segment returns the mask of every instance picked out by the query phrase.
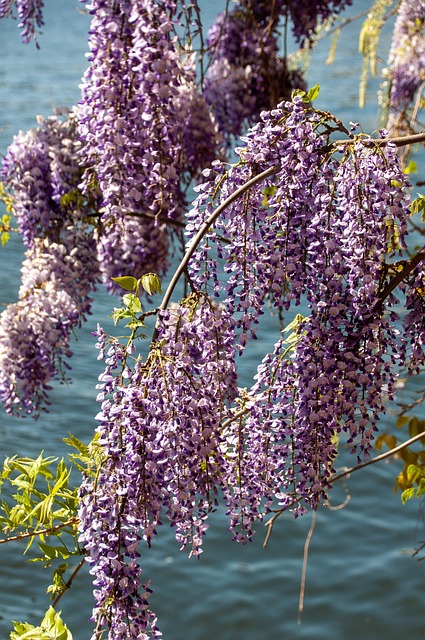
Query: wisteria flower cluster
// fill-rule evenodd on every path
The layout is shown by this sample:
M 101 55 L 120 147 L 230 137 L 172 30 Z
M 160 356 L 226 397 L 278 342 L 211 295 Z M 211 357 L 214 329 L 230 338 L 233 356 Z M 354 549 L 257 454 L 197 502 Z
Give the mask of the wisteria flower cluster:
M 387 127 L 394 132 L 405 132 L 410 130 L 408 112 L 417 95 L 418 90 L 424 87 L 425 79 L 425 46 L 424 42 L 425 2 L 421 0 L 401 0 L 393 32 L 391 47 L 388 60 L 388 66 L 383 73 L 385 80 L 385 88 L 388 94 L 385 99 L 388 113 Z
M 140 596 L 139 546 L 142 539 L 151 544 L 165 515 L 176 530 L 176 537 L 182 547 L 190 546 L 192 554 L 199 555 L 206 526 L 205 519 L 218 500 L 218 489 L 223 482 L 226 452 L 221 446 L 220 420 L 228 415 L 228 407 L 236 395 L 232 320 L 222 307 L 213 304 L 201 294 L 194 294 L 177 306 L 161 314 L 158 326 L 158 338 L 145 362 L 138 358 L 131 367 L 131 353 L 121 347 L 117 341 L 108 342 L 103 329 L 98 330 L 99 357 L 107 359 L 105 373 L 100 377 L 99 398 L 102 403 L 98 430 L 106 458 L 105 464 L 95 482 L 89 477 L 81 489 L 80 540 L 86 549 L 95 579 L 95 607 L 93 613 L 97 631 L 107 626 L 111 638 L 142 638 L 150 630 L 155 638 L 154 618 L 146 604 L 147 590 Z
M 418 367 L 423 359 L 423 281 L 415 274 L 408 292 L 410 313 L 405 324 L 411 328 L 400 334 L 396 294 L 384 295 L 389 266 L 403 249 L 410 209 L 404 188 L 408 183 L 400 167 L 395 146 L 365 137 L 354 137 L 336 147 L 329 136 L 343 125 L 326 113 L 314 111 L 301 95 L 269 112 L 263 112 L 261 121 L 244 137 L 236 166 L 217 161 L 203 174 L 208 181 L 196 188 L 199 194 L 188 217 L 188 273 L 192 294 L 158 313 L 154 340 L 145 360 L 136 354 L 133 341 L 125 347 L 98 328 L 99 356 L 107 365 L 99 380 L 99 436 L 106 460 L 95 480 L 87 476 L 81 488 L 80 540 L 87 552 L 95 582 L 95 637 L 105 628 L 111 639 L 157 636 L 156 619 L 147 602 L 150 586 L 142 587 L 141 543 L 152 544 L 165 516 L 171 523 L 181 546 L 197 556 L 201 552 L 209 511 L 224 499 L 234 540 L 244 542 L 252 538 L 255 525 L 275 504 L 301 515 L 308 508 L 316 508 L 328 492 L 339 437 L 344 437 L 358 456 L 368 456 L 374 432 L 388 400 L 394 397 L 398 373 L 413 354 Z M 310 313 L 291 322 L 292 335 L 282 337 L 262 360 L 250 391 L 238 389 L 236 359 L 254 336 L 267 300 L 291 317 L 302 300 Z
M 352 5 L 352 0 L 286 0 L 283 4 L 283 10 L 287 16 L 289 12 L 293 27 L 293 33 L 296 40 L 301 43 L 311 40 L 320 25 L 331 17 L 338 14 L 347 7 Z
M 68 367 L 67 358 L 72 355 L 69 345 L 70 336 L 75 328 L 79 326 L 90 311 L 91 303 L 90 295 L 97 280 L 97 263 L 94 257 L 94 243 L 92 237 L 82 231 L 71 227 L 63 232 L 61 242 L 37 238 L 27 251 L 22 270 L 22 281 L 18 302 L 9 305 L 0 315 L 0 396 L 7 411 L 16 415 L 31 414 L 35 417 L 48 405 L 47 393 L 50 388 L 49 383 L 55 376 L 65 381 Z
M 0 0 L 0 18 L 9 17 L 9 16 L 16 17 L 13 10 L 16 9 L 18 19 L 19 19 L 18 27 L 21 31 L 21 36 L 24 43 L 27 43 L 34 39 L 38 47 L 36 29 L 41 28 L 44 24 L 43 14 L 44 0 Z
M 288 346 L 282 339 L 260 367 L 250 395 L 254 399 L 251 415 L 244 425 L 243 467 L 248 475 L 241 484 L 246 490 L 245 499 L 253 501 L 252 513 L 257 513 L 261 500 L 280 493 L 283 505 L 304 499 L 314 507 L 326 488 L 326 479 L 332 472 L 335 434 L 345 430 L 356 451 L 368 454 L 376 425 L 388 399 L 394 396 L 397 365 L 406 365 L 406 344 L 393 323 L 396 314 L 392 309 L 390 319 L 383 311 L 395 301 L 380 298 L 386 263 L 397 250 L 403 249 L 410 207 L 402 188 L 407 182 L 399 167 L 395 148 L 387 144 L 384 149 L 368 138 L 340 148 L 341 159 L 325 154 L 326 137 L 321 130 L 328 116 L 309 109 L 301 96 L 262 116 L 262 120 L 243 140 L 245 146 L 238 151 L 242 161 L 232 169 L 216 164 L 193 207 L 189 232 L 193 233 L 234 190 L 268 169 L 272 176 L 252 187 L 219 217 L 197 250 L 189 268 L 191 281 L 207 294 L 221 297 L 226 310 L 237 319 L 237 349 L 242 352 L 255 331 L 268 298 L 275 307 L 289 310 L 304 300 L 309 304 L 310 316 L 298 324 L 296 344 L 287 358 Z M 219 276 L 220 270 L 230 274 L 224 283 Z M 228 426 L 241 437 L 239 424 Z M 242 477 L 240 467 L 234 477 Z
M 149 0 L 95 0 L 87 7 L 93 16 L 89 37 L 90 65 L 83 79 L 82 99 L 79 105 L 79 134 L 83 143 L 81 162 L 86 169 L 82 187 L 88 194 L 95 184 L 101 194 L 102 232 L 99 254 L 101 269 L 106 287 L 117 290 L 110 278 L 122 269 L 124 254 L 128 271 L 137 278 L 150 269 L 162 276 L 167 266 L 163 259 L 166 255 L 167 229 L 160 219 L 180 219 L 184 200 L 180 186 L 178 163 L 181 152 L 181 120 L 175 103 L 180 97 L 179 88 L 184 69 L 170 35 L 174 27 L 171 17 L 175 12 L 177 6 L 171 1 L 156 3 Z M 158 243 L 159 251 L 152 250 Z
M 290 97 L 292 89 L 304 87 L 300 72 L 289 71 L 286 59 L 279 56 L 277 41 L 277 31 L 278 21 L 271 19 L 272 3 L 268 8 L 247 6 L 247 3 L 240 3 L 230 12 L 226 11 L 219 15 L 209 32 L 207 43 L 210 51 L 210 65 L 205 77 L 203 91 L 206 99 L 213 110 L 221 130 L 230 144 L 231 136 L 239 136 L 246 121 L 252 121 L 256 119 L 261 110 L 275 106 L 279 100 Z M 265 21 L 267 10 L 270 20 Z M 277 10 L 274 6 L 274 16 Z
M 24 243 L 27 247 L 32 247 L 36 239 L 47 237 L 57 240 L 62 225 L 74 223 L 81 215 L 75 200 L 71 197 L 79 183 L 81 175 L 78 159 L 79 142 L 75 135 L 76 125 L 75 113 L 66 113 L 62 115 L 58 113 L 47 118 L 38 117 L 39 127 L 17 134 L 8 149 L 2 164 L 2 179 L 13 195 L 14 212 L 17 218 Z

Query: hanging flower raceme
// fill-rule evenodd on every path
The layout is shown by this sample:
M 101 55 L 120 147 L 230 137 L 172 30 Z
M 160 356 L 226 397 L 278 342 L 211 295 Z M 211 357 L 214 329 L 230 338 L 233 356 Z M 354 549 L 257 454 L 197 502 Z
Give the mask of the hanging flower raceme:
M 246 3 L 240 3 L 230 12 L 225 12 L 219 15 L 209 33 L 207 42 L 211 60 L 204 82 L 203 92 L 208 103 L 213 110 L 221 131 L 229 145 L 233 136 L 238 136 L 246 123 L 256 119 L 262 109 L 268 109 L 276 105 L 279 100 L 289 98 L 293 89 L 305 87 L 299 72 L 288 70 L 286 59 L 280 58 L 278 54 L 277 38 L 275 30 L 270 28 L 270 23 L 265 21 L 263 14 L 257 19 L 255 9 Z M 277 21 L 272 21 L 272 26 L 277 27 Z M 269 5 L 269 16 L 273 8 Z
M 80 162 L 87 168 L 82 187 L 88 193 L 95 188 L 102 196 L 102 233 L 107 237 L 101 241 L 99 256 L 105 282 L 112 291 L 115 286 L 109 279 L 124 269 L 138 278 L 150 269 L 161 276 L 165 271 L 164 254 L 167 241 L 167 229 L 163 220 L 180 218 L 183 202 L 178 163 L 181 153 L 181 116 L 175 103 L 179 96 L 180 78 L 185 74 L 170 33 L 175 29 L 172 19 L 176 6 L 173 1 L 154 2 L 150 0 L 94 0 L 88 7 L 93 17 L 89 35 L 90 65 L 83 79 L 82 98 L 79 107 L 79 130 L 83 145 Z M 124 264 L 123 253 L 129 258 Z
M 186 177 L 187 183 L 198 179 L 203 169 L 210 165 L 217 157 L 224 154 L 222 150 L 223 140 L 217 123 L 205 99 L 204 95 L 200 93 L 194 81 L 183 82 L 179 88 L 179 95 L 175 102 L 179 110 L 183 124 L 181 135 L 181 156 L 179 163 L 183 177 Z
M 81 490 L 80 525 L 80 540 L 85 547 L 94 577 L 96 604 L 92 615 L 98 632 L 106 626 L 110 638 L 144 638 L 146 633 L 156 634 L 155 620 L 146 603 L 147 590 L 141 595 L 139 556 L 142 538 L 151 545 L 163 517 L 167 517 L 176 531 L 176 537 L 183 549 L 189 545 L 192 554 L 199 555 L 208 514 L 217 503 L 218 489 L 223 483 L 225 464 L 225 449 L 222 445 L 220 422 L 228 413 L 228 407 L 236 395 L 232 322 L 222 307 L 215 305 L 201 294 L 191 296 L 180 305 L 162 313 L 158 321 L 158 336 L 145 362 L 139 359 L 131 366 L 131 350 L 123 349 L 116 340 L 108 345 L 103 330 L 98 330 L 100 357 L 106 357 L 106 368 L 100 379 L 99 443 L 103 449 L 106 463 L 94 479 L 87 478 Z
M 376 425 L 388 399 L 393 399 L 398 369 L 406 364 L 406 349 L 411 338 L 401 335 L 393 323 L 397 316 L 394 309 L 384 312 L 396 302 L 395 298 L 381 299 L 388 262 L 403 249 L 410 206 L 402 188 L 407 181 L 399 166 L 395 147 L 364 139 L 340 146 L 338 159 L 328 133 L 339 125 L 328 120 L 328 115 L 310 109 L 300 96 L 290 103 L 262 115 L 262 120 L 243 140 L 245 146 L 237 151 L 242 161 L 230 169 L 218 163 L 208 175 L 211 181 L 197 188 L 200 193 L 191 214 L 190 232 L 191 236 L 236 189 L 242 187 L 242 195 L 234 200 L 210 227 L 189 265 L 192 285 L 221 298 L 227 311 L 237 319 L 237 348 L 242 352 L 255 331 L 267 298 L 277 307 L 288 310 L 302 301 L 308 304 L 310 315 L 297 326 L 296 340 L 289 345 L 282 340 L 259 368 L 255 385 L 249 394 L 252 399 L 249 419 L 227 425 L 228 438 L 240 455 L 233 455 L 233 486 L 228 486 L 227 497 L 236 539 L 251 535 L 252 522 L 258 518 L 262 503 L 268 505 L 276 495 L 285 507 L 304 500 L 315 508 L 327 487 L 335 451 L 334 436 L 344 429 L 354 450 L 367 456 Z M 229 274 L 225 283 L 218 277 L 221 269 Z M 269 172 L 269 176 L 255 184 L 256 176 Z M 252 180 L 252 186 L 244 192 L 243 185 Z
M 425 81 L 425 40 L 424 35 L 425 13 L 425 2 L 421 0 L 401 0 L 394 28 L 388 63 L 388 67 L 384 70 L 385 84 L 383 89 L 387 94 L 384 99 L 387 112 L 387 128 L 396 133 L 406 133 L 412 130 L 414 122 L 410 122 L 410 111 L 416 98 L 420 101 L 420 96 L 416 95 L 419 89 L 423 90 Z
M 66 380 L 67 358 L 72 355 L 69 344 L 71 334 L 75 328 L 80 326 L 91 306 L 90 294 L 94 289 L 98 274 L 94 242 L 90 235 L 71 227 L 62 233 L 62 242 L 57 242 L 47 239 L 36 239 L 27 253 L 22 269 L 22 281 L 18 302 L 9 305 L 0 315 L 0 396 L 7 412 L 19 415 L 31 414 L 35 418 L 48 404 L 47 394 L 52 378 Z
M 422 369 L 425 362 L 425 273 L 423 267 L 419 266 L 413 272 L 409 280 L 409 286 L 406 287 L 406 301 L 405 305 L 407 312 L 403 319 L 403 330 L 409 336 L 410 350 L 408 354 L 407 365 L 410 374 L 418 374 Z
M 44 0 L 0 0 L 0 18 L 11 16 L 15 18 L 14 9 L 16 4 L 16 10 L 19 21 L 18 26 L 21 30 L 21 36 L 24 43 L 28 43 L 32 40 L 36 40 L 36 28 L 41 28 L 44 24 L 43 14 Z
M 78 205 L 77 186 L 80 180 L 80 171 L 78 163 L 78 152 L 80 145 L 76 137 L 76 124 L 75 113 L 66 112 L 63 117 L 59 113 L 46 118 L 38 117 L 39 126 L 25 133 L 21 132 L 15 136 L 8 149 L 2 164 L 2 178 L 13 197 L 13 208 L 18 220 L 20 232 L 27 247 L 33 247 L 36 238 L 48 237 L 56 240 L 62 226 L 75 222 L 81 215 Z

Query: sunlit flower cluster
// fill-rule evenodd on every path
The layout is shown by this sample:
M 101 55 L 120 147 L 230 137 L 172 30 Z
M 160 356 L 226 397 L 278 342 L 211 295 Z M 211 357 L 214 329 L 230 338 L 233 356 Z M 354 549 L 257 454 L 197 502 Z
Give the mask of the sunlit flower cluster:
M 247 475 L 242 484 L 244 510 L 229 497 L 234 527 L 239 521 L 243 533 L 250 535 L 249 504 L 253 514 L 257 514 L 262 500 L 278 494 L 284 506 L 303 498 L 314 507 L 326 488 L 326 479 L 332 472 L 335 433 L 345 430 L 354 450 L 368 454 L 376 425 L 388 399 L 393 397 L 398 366 L 405 365 L 406 344 L 392 323 L 397 314 L 391 309 L 391 320 L 383 309 L 394 301 L 381 301 L 380 288 L 385 261 L 403 246 L 410 206 L 402 190 L 406 180 L 399 168 L 395 146 L 387 145 L 384 150 L 368 139 L 340 147 L 340 159 L 324 154 L 328 138 L 321 130 L 327 115 L 311 111 L 300 97 L 293 104 L 284 103 L 263 118 L 243 140 L 245 146 L 238 150 L 242 162 L 231 169 L 216 164 L 208 183 L 198 188 L 200 193 L 192 211 L 189 229 L 191 235 L 226 197 L 261 171 L 274 169 L 272 176 L 250 189 L 220 216 L 198 249 L 190 266 L 191 281 L 207 294 L 219 296 L 229 313 L 237 319 L 237 347 L 241 352 L 255 332 L 268 298 L 277 307 L 288 310 L 305 300 L 311 315 L 299 323 L 295 342 L 290 347 L 282 340 L 259 368 L 257 378 L 250 395 L 256 399 L 242 432 L 238 423 L 227 428 L 233 441 L 242 442 L 234 479 Z M 219 276 L 220 269 L 229 274 L 225 282 Z
M 252 538 L 256 523 L 275 507 L 299 514 L 318 507 L 327 495 L 340 439 L 361 459 L 369 455 L 374 435 L 389 400 L 393 400 L 400 371 L 416 373 L 425 365 L 424 272 L 420 262 L 397 286 L 390 281 L 403 262 L 410 211 L 407 178 L 385 130 L 378 139 L 350 132 L 332 114 L 314 109 L 302 90 L 287 101 L 292 89 L 305 87 L 300 72 L 290 71 L 278 48 L 279 18 L 291 18 L 296 42 L 307 43 L 323 21 L 349 4 L 351 0 L 241 0 L 219 16 L 208 35 L 210 61 L 200 92 L 196 85 L 195 53 L 180 47 L 178 21 L 185 12 L 189 24 L 197 3 L 171 0 L 82 0 L 92 19 L 89 35 L 89 66 L 83 79 L 81 103 L 70 115 L 39 120 L 39 128 L 15 137 L 3 161 L 3 179 L 13 195 L 13 205 L 27 250 L 18 301 L 0 314 L 0 395 L 8 413 L 36 415 L 46 408 L 52 378 L 66 380 L 71 334 L 90 312 L 91 294 L 100 276 L 111 293 L 121 289 L 111 278 L 130 276 L 128 289 L 140 294 L 147 271 L 163 277 L 169 264 L 170 228 L 182 225 L 186 189 L 195 179 L 197 196 L 186 218 L 185 292 L 181 301 L 142 312 L 124 343 L 97 327 L 97 348 L 106 368 L 99 378 L 97 441 L 102 462 L 95 475 L 85 474 L 80 488 L 79 539 L 94 578 L 93 640 L 145 640 L 161 636 L 148 600 L 152 590 L 142 574 L 142 546 L 153 544 L 161 524 L 167 519 L 181 548 L 199 557 L 211 512 L 224 501 L 233 540 L 244 543 Z M 422 84 L 424 2 L 401 1 L 391 53 L 392 109 L 405 110 Z M 249 389 L 239 389 L 236 361 L 250 347 L 268 305 L 280 316 L 282 336 L 263 358 Z M 42 2 L 17 2 L 26 40 L 41 17 Z M 152 341 L 144 356 L 137 352 L 136 332 L 148 314 L 156 317 Z M 248 123 L 256 123 L 241 138 L 234 165 L 221 157 Z M 0 0 L 0 17 L 11 14 L 12 0 Z M 399 317 L 401 299 L 408 312 Z M 306 316 L 295 313 L 302 304 Z
M 298 97 L 271 110 L 242 140 L 244 144 L 238 151 L 241 161 L 232 167 L 219 161 L 203 174 L 208 181 L 196 188 L 199 194 L 189 215 L 188 232 L 190 244 L 203 223 L 210 223 L 187 265 L 192 294 L 158 314 L 154 341 L 145 360 L 136 356 L 134 343 L 124 348 L 98 330 L 100 358 L 106 358 L 106 368 L 100 379 L 98 431 L 105 456 L 104 467 L 94 481 L 87 477 L 81 490 L 80 539 L 88 551 L 95 582 L 96 603 L 93 616 L 98 628 L 107 627 L 111 638 L 119 637 L 124 617 L 130 639 L 133 627 L 139 632 L 157 634 L 155 617 L 148 608 L 146 588 L 140 601 L 141 573 L 138 557 L 142 541 L 152 544 L 163 517 L 169 518 L 181 546 L 198 556 L 207 527 L 207 514 L 224 498 L 233 540 L 245 542 L 253 536 L 255 523 L 276 504 L 299 515 L 326 497 L 340 437 L 361 457 L 368 455 L 378 421 L 395 392 L 398 373 L 413 353 L 419 359 L 417 336 L 421 336 L 418 295 L 412 303 L 411 330 L 401 334 L 395 295 L 384 297 L 387 266 L 403 249 L 410 209 L 403 187 L 408 183 L 399 166 L 395 147 L 360 136 L 333 148 L 330 131 L 343 126 Z M 301 301 L 310 309 L 308 317 L 296 316 L 287 333 L 263 359 L 250 390 L 238 390 L 235 358 L 255 335 L 266 301 L 285 311 L 290 319 Z M 215 217 L 214 211 L 240 187 L 244 192 Z M 412 283 L 412 296 L 420 290 L 421 282 Z
M 154 619 L 145 602 L 147 593 L 140 595 L 140 542 L 142 538 L 150 545 L 164 516 L 168 518 L 182 547 L 189 546 L 192 554 L 199 555 L 206 527 L 205 519 L 218 500 L 218 487 L 222 484 L 225 451 L 221 446 L 220 420 L 227 415 L 227 408 L 236 394 L 231 321 L 223 309 L 201 296 L 190 296 L 183 304 L 163 313 L 159 319 L 158 338 L 146 361 L 136 360 L 114 340 L 109 345 L 102 329 L 98 330 L 100 358 L 105 358 L 106 368 L 100 379 L 98 400 L 102 402 L 98 431 L 106 458 L 105 465 L 95 480 L 88 478 L 81 489 L 80 540 L 86 549 L 95 579 L 95 607 L 92 616 L 98 628 L 109 627 L 110 638 L 139 638 L 150 629 L 155 637 Z
M 166 233 L 163 227 L 154 226 L 149 216 L 174 219 L 180 218 L 183 201 L 179 179 L 178 162 L 181 152 L 180 115 L 177 111 L 175 102 L 179 97 L 180 78 L 184 71 L 169 34 L 175 26 L 169 17 L 175 10 L 175 2 L 157 3 L 145 0 L 95 0 L 87 7 L 93 16 L 89 37 L 90 65 L 83 79 L 82 99 L 79 105 L 79 133 L 83 142 L 81 161 L 86 168 L 82 189 L 89 193 L 93 187 L 100 191 L 103 231 L 109 236 L 102 241 L 99 256 L 105 283 L 110 289 L 115 289 L 110 279 L 123 267 L 123 254 L 127 257 L 126 270 L 137 278 L 150 269 L 161 275 L 164 271 L 164 251 L 151 251 L 159 235 Z M 123 218 L 127 216 L 133 216 L 130 224 Z M 164 246 L 166 239 L 160 239 L 159 246 Z

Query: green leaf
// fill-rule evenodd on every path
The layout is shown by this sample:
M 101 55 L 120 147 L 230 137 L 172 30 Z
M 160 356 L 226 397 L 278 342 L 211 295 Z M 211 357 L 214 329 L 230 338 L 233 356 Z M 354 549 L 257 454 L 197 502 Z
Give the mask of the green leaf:
M 304 100 L 306 102 L 311 102 L 315 100 L 316 100 L 319 95 L 320 91 L 320 83 L 318 83 L 310 89 L 306 94 Z
M 292 91 L 291 95 L 291 99 L 294 100 L 295 97 L 301 97 L 304 101 L 306 94 L 307 93 L 303 90 L 299 89 L 296 89 Z
M 401 496 L 401 500 L 404 505 L 408 500 L 412 499 L 415 495 L 415 490 L 412 486 L 411 488 L 406 489 L 402 492 Z
M 396 427 L 399 428 L 403 427 L 404 425 L 408 423 L 410 419 L 409 416 L 399 416 L 396 421 Z
M 46 630 L 49 635 L 45 637 L 54 640 L 72 640 L 72 635 L 65 624 L 63 622 L 60 616 L 61 612 L 55 612 L 54 608 L 50 606 L 41 624 L 41 628 Z
M 412 201 L 411 206 L 411 216 L 422 213 L 422 222 L 425 222 L 425 195 L 420 193 L 416 193 L 418 197 L 414 200 Z
M 389 450 L 394 449 L 397 444 L 397 440 L 395 436 L 391 434 L 386 433 L 382 433 L 376 438 L 375 443 L 375 447 L 379 452 L 382 448 L 383 444 L 387 446 Z
M 416 496 L 419 498 L 423 495 L 425 494 L 425 479 L 424 477 L 420 479 L 416 493 Z
M 138 298 L 134 293 L 130 293 L 124 295 L 122 299 L 124 304 L 131 313 L 132 314 L 141 313 L 142 310 L 140 298 Z
M 268 201 L 269 197 L 274 195 L 277 190 L 277 186 L 275 185 L 271 185 L 266 187 L 262 190 L 262 193 L 264 197 L 262 202 L 262 206 L 267 207 L 269 202 Z
M 404 172 L 407 176 L 408 175 L 412 173 L 417 173 L 417 165 L 415 161 L 414 160 L 410 160 L 406 167 L 404 168 Z
M 137 279 L 132 276 L 122 276 L 120 277 L 115 277 L 111 278 L 111 279 L 124 289 L 128 291 L 132 291 L 136 289 L 137 287 Z
M 143 275 L 139 282 L 140 282 L 143 288 L 149 295 L 153 295 L 156 293 L 162 293 L 161 282 L 160 278 L 156 274 L 152 273 L 147 274 Z
M 305 317 L 300 314 L 296 314 L 295 318 L 282 330 L 282 333 L 286 333 L 290 331 L 297 335 L 298 335 L 300 326 L 306 319 Z M 285 341 L 285 342 L 289 342 L 290 341 L 289 336 Z
M 313 101 L 318 97 L 320 89 L 320 83 L 318 83 L 307 92 L 300 89 L 296 89 L 292 91 L 292 101 L 296 97 L 301 97 L 303 101 L 307 103 Z
M 14 621 L 12 621 L 14 626 L 14 632 L 11 632 L 10 635 L 11 640 L 19 640 L 26 634 L 31 631 L 35 629 L 35 627 L 29 623 L 25 623 Z
M 414 484 L 416 482 L 422 477 L 423 473 L 422 468 L 414 464 L 410 464 L 407 469 L 407 479 L 410 484 Z
M 132 318 L 133 316 L 131 312 L 128 309 L 124 308 L 114 308 L 113 312 L 109 317 L 113 318 L 114 324 L 116 326 L 120 320 L 127 318 Z

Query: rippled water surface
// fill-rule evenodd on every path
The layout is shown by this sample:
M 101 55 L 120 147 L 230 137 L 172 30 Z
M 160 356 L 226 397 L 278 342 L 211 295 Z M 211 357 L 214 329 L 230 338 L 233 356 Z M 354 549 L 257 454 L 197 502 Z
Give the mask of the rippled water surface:
M 310 517 L 295 521 L 288 515 L 277 522 L 267 550 L 263 550 L 264 530 L 260 524 L 254 543 L 241 547 L 230 541 L 223 512 L 216 513 L 211 521 L 202 558 L 195 562 L 179 552 L 170 530 L 164 526 L 152 550 L 145 552 L 145 579 L 151 579 L 154 592 L 152 603 L 166 640 L 268 640 L 274 638 L 344 640 L 394 640 L 423 637 L 423 601 L 425 565 L 411 558 L 412 547 L 425 536 L 415 503 L 402 507 L 399 497 L 392 492 L 396 465 L 381 463 L 352 476 L 345 486 L 335 487 L 333 500 L 336 505 L 345 499 L 345 489 L 352 498 L 344 510 L 320 510 L 311 544 L 302 624 L 296 624 L 304 541 L 310 525 Z M 34 114 L 49 115 L 54 105 L 70 105 L 78 101 L 78 85 L 85 66 L 85 34 L 89 23 L 74 0 L 47 0 L 45 33 L 40 38 L 41 50 L 21 44 L 15 24 L 0 20 L 0 150 L 3 154 L 14 132 L 35 126 Z M 108 316 L 114 301 L 104 293 L 97 294 L 93 315 L 78 335 L 73 366 L 76 381 L 70 387 L 56 386 L 50 414 L 36 422 L 12 419 L 0 412 L 1 455 L 34 455 L 41 449 L 57 455 L 64 455 L 62 439 L 70 431 L 85 441 L 90 440 L 97 411 L 94 388 L 99 370 L 91 334 L 97 320 Z M 359 67 L 357 27 L 348 27 L 333 66 L 325 66 L 330 39 L 321 44 L 309 72 L 310 83 L 322 82 L 318 106 L 333 111 L 345 121 L 358 120 L 367 132 L 377 127 L 376 109 L 372 101 L 377 82 L 371 83 L 369 105 L 363 112 L 357 108 Z M 49 576 L 41 577 L 38 567 L 21 561 L 14 552 L 19 543 L 0 548 L 0 639 L 9 638 L 10 619 L 25 619 L 36 624 L 49 602 L 43 592 Z M 80 576 L 71 592 L 64 597 L 60 608 L 76 640 L 89 640 L 91 627 L 88 621 L 91 603 L 89 575 Z M 17 294 L 22 247 L 14 238 L 0 254 L 0 305 L 13 300 Z M 254 351 L 243 363 L 247 386 L 257 360 L 274 340 L 277 323 L 272 318 L 266 321 Z M 207 23 L 224 2 L 213 3 L 201 0 Z M 415 380 L 404 393 L 409 396 L 423 385 L 423 378 Z M 356 11 L 368 6 L 365 1 L 354 1 Z M 394 418 L 389 415 L 384 426 L 393 428 Z

